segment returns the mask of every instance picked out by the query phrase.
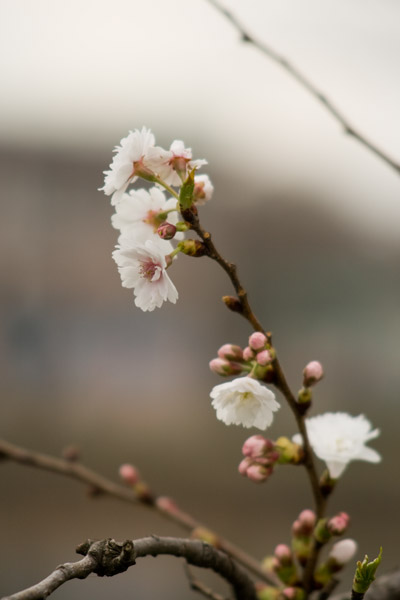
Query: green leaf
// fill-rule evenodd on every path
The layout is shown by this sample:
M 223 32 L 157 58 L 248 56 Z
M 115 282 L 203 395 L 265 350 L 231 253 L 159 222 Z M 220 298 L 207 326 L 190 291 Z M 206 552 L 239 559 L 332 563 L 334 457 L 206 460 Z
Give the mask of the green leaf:
M 368 556 L 366 555 L 363 561 L 358 561 L 353 581 L 353 591 L 360 594 L 365 594 L 368 589 L 374 580 L 376 571 L 382 559 L 382 546 L 380 552 L 377 558 L 370 562 L 368 562 Z
M 180 190 L 179 199 L 179 203 L 182 211 L 189 209 L 193 202 L 194 182 L 195 168 L 190 173 L 185 181 L 182 185 Z

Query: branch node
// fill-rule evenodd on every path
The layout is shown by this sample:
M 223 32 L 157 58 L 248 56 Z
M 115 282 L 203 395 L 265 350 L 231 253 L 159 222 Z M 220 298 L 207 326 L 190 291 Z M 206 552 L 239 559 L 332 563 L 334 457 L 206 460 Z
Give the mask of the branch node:
M 121 544 L 110 538 L 99 541 L 88 540 L 77 547 L 76 552 L 84 556 L 89 555 L 95 560 L 97 565 L 93 572 L 101 577 L 105 576 L 109 577 L 126 571 L 130 566 L 134 565 L 136 556 L 132 540 L 127 540 Z

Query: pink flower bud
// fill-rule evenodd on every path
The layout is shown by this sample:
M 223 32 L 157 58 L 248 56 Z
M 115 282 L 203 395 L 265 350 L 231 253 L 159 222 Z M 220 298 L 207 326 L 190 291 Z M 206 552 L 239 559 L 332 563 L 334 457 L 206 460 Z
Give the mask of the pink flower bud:
M 253 463 L 252 459 L 249 457 L 245 457 L 240 463 L 238 467 L 238 469 L 239 473 L 243 476 L 246 476 L 247 474 L 247 470 Z
M 317 518 L 315 512 L 309 509 L 305 509 L 299 514 L 298 519 L 303 529 L 303 534 L 311 533 L 315 526 Z
M 271 353 L 267 350 L 262 350 L 257 354 L 257 358 L 256 359 L 258 364 L 262 366 L 266 366 L 268 364 L 272 361 Z
M 240 362 L 243 358 L 243 354 L 242 350 L 239 346 L 230 344 L 224 344 L 218 351 L 218 357 L 228 360 L 238 361 Z
M 297 595 L 297 589 L 293 587 L 287 587 L 282 591 L 282 595 L 288 600 L 295 600 Z
M 293 560 L 291 549 L 285 544 L 278 544 L 275 549 L 274 553 L 276 558 L 278 559 L 281 564 L 281 565 L 285 565 L 290 564 Z
M 167 222 L 163 222 L 165 223 L 160 224 L 158 228 L 157 227 L 157 232 L 160 237 L 161 238 L 165 240 L 169 240 L 174 238 L 175 235 L 177 230 L 175 225 L 172 224 Z
M 304 387 L 309 387 L 315 384 L 321 380 L 324 374 L 323 372 L 323 368 L 320 362 L 316 361 L 312 361 L 307 364 L 303 371 L 303 383 Z
M 350 518 L 348 514 L 344 512 L 342 512 L 328 520 L 327 526 L 330 532 L 334 535 L 342 535 L 346 530 L 350 522 Z
M 329 555 L 329 559 L 341 566 L 344 565 L 352 559 L 357 549 L 357 545 L 355 541 L 351 539 L 344 539 L 334 544 L 331 550 Z
M 265 481 L 272 473 L 272 469 L 256 463 L 252 463 L 247 469 L 246 476 L 251 480 L 258 483 Z
M 259 332 L 254 332 L 249 338 L 249 344 L 250 348 L 256 351 L 263 349 L 267 341 L 266 337 L 263 333 Z
M 242 452 L 244 456 L 248 456 L 254 458 L 262 457 L 266 451 L 270 450 L 273 446 L 272 441 L 268 440 L 261 435 L 253 435 L 246 440 L 242 448 Z
M 137 469 L 133 465 L 129 464 L 122 464 L 119 469 L 119 474 L 121 478 L 126 484 L 131 485 L 135 485 L 139 480 L 139 473 Z
M 240 364 L 231 362 L 221 358 L 215 358 L 210 361 L 209 366 L 211 370 L 215 373 L 220 375 L 225 376 L 240 374 L 242 371 L 242 367 Z
M 168 497 L 162 496 L 161 496 L 156 499 L 155 503 L 158 508 L 164 512 L 168 513 L 169 514 L 173 514 L 179 511 L 178 507 L 174 500 Z
M 243 358 L 245 361 L 249 361 L 255 358 L 255 354 L 253 350 L 248 346 L 243 350 Z

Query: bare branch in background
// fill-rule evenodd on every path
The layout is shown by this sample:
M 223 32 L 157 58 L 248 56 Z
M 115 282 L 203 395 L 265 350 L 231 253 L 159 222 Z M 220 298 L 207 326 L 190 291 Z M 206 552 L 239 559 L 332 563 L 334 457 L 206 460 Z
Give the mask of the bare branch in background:
M 400 163 L 391 158 L 386 152 L 382 150 L 373 142 L 367 138 L 349 122 L 347 118 L 320 89 L 305 76 L 288 60 L 282 55 L 266 44 L 255 39 L 245 28 L 239 19 L 215 0 L 208 0 L 217 10 L 227 18 L 240 34 L 243 41 L 251 43 L 274 62 L 279 65 L 288 73 L 321 104 L 342 127 L 345 133 L 351 136 L 394 169 L 400 175 Z
M 42 600 L 66 582 L 73 579 L 83 579 L 93 573 L 99 576 L 113 576 L 123 572 L 136 563 L 136 559 L 148 556 L 171 555 L 184 558 L 189 564 L 210 569 L 223 577 L 232 587 L 236 600 L 256 600 L 256 594 L 254 584 L 245 571 L 238 566 L 228 555 L 202 541 L 177 538 L 151 536 L 136 540 L 127 540 L 121 544 L 109 539 L 94 542 L 89 540 L 77 548 L 77 552 L 84 555 L 83 559 L 74 563 L 66 563 L 58 567 L 47 577 L 37 584 L 20 592 L 3 598 L 2 600 Z
M 105 494 L 131 504 L 140 505 L 153 509 L 181 526 L 188 531 L 199 530 L 208 530 L 205 526 L 186 513 L 182 511 L 172 502 L 158 502 L 158 498 L 147 495 L 141 499 L 132 491 L 98 474 L 81 464 L 39 453 L 19 447 L 0 439 L 0 458 L 9 459 L 18 463 L 53 472 L 70 477 L 90 486 L 89 490 L 98 494 Z M 262 568 L 258 561 L 227 540 L 215 535 L 219 549 L 225 552 L 262 580 L 268 583 L 276 583 Z

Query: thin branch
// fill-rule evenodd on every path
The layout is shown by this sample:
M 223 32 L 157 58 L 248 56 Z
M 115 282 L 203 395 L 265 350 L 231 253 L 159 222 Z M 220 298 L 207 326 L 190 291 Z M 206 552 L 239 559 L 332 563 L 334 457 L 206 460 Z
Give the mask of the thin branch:
M 225 597 L 214 591 L 199 580 L 195 578 L 188 564 L 185 561 L 184 568 L 185 574 L 187 578 L 191 589 L 200 593 L 204 596 L 213 600 L 227 600 Z
M 243 41 L 251 43 L 274 62 L 279 65 L 290 75 L 320 103 L 342 127 L 345 133 L 351 136 L 390 166 L 398 173 L 400 173 L 400 163 L 391 158 L 386 152 L 381 149 L 373 142 L 367 138 L 349 122 L 347 118 L 320 89 L 298 70 L 294 65 L 268 45 L 257 40 L 248 32 L 238 18 L 229 11 L 223 7 L 215 0 L 208 0 L 217 10 L 227 18 L 240 34 Z
M 176 538 L 152 536 L 136 540 L 127 540 L 122 544 L 110 539 L 94 542 L 89 540 L 77 548 L 77 552 L 84 555 L 83 559 L 74 563 L 66 563 L 56 568 L 52 573 L 39 583 L 15 594 L 3 598 L 2 600 L 42 600 L 66 582 L 72 579 L 83 579 L 92 573 L 102 576 L 113 576 L 123 572 L 136 563 L 136 559 L 149 556 L 170 555 L 184 558 L 189 564 L 204 568 L 211 569 L 225 579 L 232 587 L 236 600 L 256 600 L 256 593 L 254 584 L 245 571 L 239 567 L 228 555 L 202 541 Z
M 155 510 L 188 531 L 192 531 L 196 529 L 210 529 L 180 509 L 172 502 L 168 503 L 158 503 L 157 498 L 148 495 L 142 500 L 131 490 L 119 485 L 89 469 L 82 464 L 54 457 L 19 447 L 4 440 L 0 440 L 0 457 L 9 459 L 21 464 L 53 472 L 70 477 L 88 485 L 94 490 L 130 504 L 139 505 Z M 262 568 L 257 560 L 226 539 L 216 536 L 218 540 L 218 547 L 262 580 L 271 584 L 276 583 Z
M 293 413 L 303 440 L 304 458 L 303 464 L 305 468 L 310 482 L 316 509 L 317 517 L 320 518 L 324 515 L 326 507 L 326 497 L 322 492 L 319 481 L 305 423 L 304 412 L 300 407 L 288 384 L 279 361 L 276 357 L 273 363 L 274 369 L 274 375 L 271 381 L 283 395 Z M 246 318 L 255 331 L 265 332 L 264 328 L 253 312 L 249 302 L 247 293 L 238 277 L 236 265 L 225 260 L 216 248 L 211 238 L 211 234 L 204 229 L 201 225 L 196 207 L 192 207 L 182 212 L 183 218 L 189 223 L 192 230 L 196 232 L 203 242 L 207 256 L 218 263 L 228 275 L 237 294 L 237 303 L 234 310 Z M 315 542 L 304 572 L 303 585 L 307 592 L 312 591 L 313 583 L 313 576 L 321 547 Z M 272 335 L 267 333 L 268 340 L 272 343 Z

